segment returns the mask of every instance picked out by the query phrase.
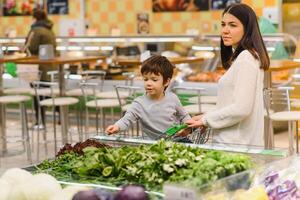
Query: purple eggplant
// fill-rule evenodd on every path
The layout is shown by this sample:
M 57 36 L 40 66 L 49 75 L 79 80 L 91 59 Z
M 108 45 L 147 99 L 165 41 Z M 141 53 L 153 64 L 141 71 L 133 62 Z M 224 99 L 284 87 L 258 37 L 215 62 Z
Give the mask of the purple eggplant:
M 118 192 L 117 192 L 114 198 L 114 200 L 149 200 L 149 196 L 148 195 L 145 191 L 144 187 L 137 185 L 129 185 L 124 187 Z

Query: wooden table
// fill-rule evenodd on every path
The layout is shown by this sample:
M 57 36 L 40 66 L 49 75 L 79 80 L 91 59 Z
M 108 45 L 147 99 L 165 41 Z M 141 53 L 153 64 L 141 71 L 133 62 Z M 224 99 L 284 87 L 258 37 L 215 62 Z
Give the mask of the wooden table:
M 276 72 L 280 71 L 296 69 L 296 68 L 300 68 L 300 62 L 296 62 L 291 60 L 271 60 L 269 70 L 265 72 L 264 82 L 265 88 L 269 88 L 272 87 L 272 72 Z M 274 137 L 273 128 L 271 123 L 269 119 L 266 119 L 265 122 L 265 149 L 273 149 L 274 147 Z
M 193 63 L 200 62 L 204 61 L 204 58 L 200 57 L 179 57 L 177 58 L 168 58 L 172 64 L 189 63 Z M 116 59 L 116 63 L 120 65 L 132 65 L 136 66 L 141 65 L 142 62 L 138 59 Z
M 5 120 L 4 106 L 1 103 L 0 108 L 0 142 L 3 144 L 0 144 L 1 148 L 1 150 L 0 154 L 5 154 L 7 150 L 7 145 L 5 141 L 6 139 Z M 30 57 L 12 56 L 5 56 L 2 58 L 0 58 L 0 96 L 4 95 L 3 94 L 4 87 L 3 86 L 3 77 L 4 67 L 4 63 L 9 62 L 14 62 L 16 61 L 30 59 Z
M 41 60 L 37 57 L 32 57 L 31 59 L 21 60 L 16 61 L 15 63 L 20 64 L 35 64 L 42 65 L 46 64 L 49 65 L 58 66 L 59 70 L 59 86 L 60 96 L 64 96 L 65 94 L 65 86 L 64 71 L 64 67 L 63 69 L 64 64 L 69 64 L 81 62 L 86 62 L 88 63 L 95 62 L 98 60 L 103 60 L 107 58 L 104 56 L 86 56 L 84 57 L 56 57 L 53 59 L 45 60 Z M 62 142 L 64 143 L 68 142 L 68 127 L 66 121 L 67 123 L 67 110 L 65 109 L 61 109 L 61 121 L 62 127 L 61 125 L 62 131 Z

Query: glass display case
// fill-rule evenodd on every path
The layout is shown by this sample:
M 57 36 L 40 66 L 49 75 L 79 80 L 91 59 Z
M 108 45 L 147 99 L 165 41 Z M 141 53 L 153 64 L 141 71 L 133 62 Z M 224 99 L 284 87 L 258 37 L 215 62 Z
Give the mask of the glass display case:
M 257 168 L 265 165 L 275 160 L 281 159 L 287 156 L 287 153 L 285 149 L 274 150 L 266 151 L 260 148 L 254 147 L 250 147 L 234 146 L 226 147 L 221 145 L 203 144 L 184 144 L 190 146 L 197 149 L 198 148 L 209 152 L 211 150 L 217 150 L 222 152 L 226 151 L 227 152 L 242 154 L 246 154 L 251 157 L 255 167 L 247 171 L 242 172 L 233 176 L 238 178 L 248 176 L 251 172 L 251 176 Z M 129 138 L 109 136 L 95 136 L 92 138 L 104 144 L 108 144 L 114 147 L 112 148 L 119 147 L 129 146 L 150 145 L 156 144 L 160 145 L 159 141 L 146 140 L 138 138 Z M 112 184 L 108 181 L 99 184 L 99 183 L 88 182 L 88 181 L 83 179 L 83 182 L 64 180 L 57 179 L 63 185 L 77 185 L 91 187 L 100 188 L 112 191 L 120 190 L 120 187 L 112 186 Z M 151 199 L 161 199 L 165 196 L 163 191 L 152 190 L 154 191 L 149 191 L 152 197 Z M 35 166 L 31 166 L 26 168 L 26 170 L 33 171 L 37 170 Z M 185 187 L 183 186 L 189 187 L 189 182 L 184 182 L 184 186 L 181 183 L 180 187 Z M 223 182 L 221 178 L 217 183 Z M 166 182 L 167 185 L 173 182 Z M 134 154 L 140 155 L 136 151 Z M 227 180 L 232 176 L 230 176 L 224 180 Z M 232 179 L 230 180 L 236 180 L 236 178 Z M 107 154 L 111 154 L 108 151 Z M 138 163 L 138 160 L 134 161 Z M 50 167 L 51 165 L 46 164 Z M 49 168 L 49 173 L 51 170 Z M 118 183 L 121 185 L 123 183 Z M 159 147 L 155 147 L 155 149 Z M 128 148 L 125 149 L 129 150 Z M 244 178 L 243 181 L 244 184 Z

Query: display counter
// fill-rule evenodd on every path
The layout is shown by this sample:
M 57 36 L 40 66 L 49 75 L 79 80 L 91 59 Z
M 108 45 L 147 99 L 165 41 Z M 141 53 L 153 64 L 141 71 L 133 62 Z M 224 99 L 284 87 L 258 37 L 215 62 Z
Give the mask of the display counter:
M 99 154 L 92 149 L 88 149 L 84 150 L 84 154 L 90 154 L 91 158 L 84 158 L 77 160 L 75 164 L 72 155 L 62 154 L 64 157 L 58 157 L 60 164 L 57 162 L 54 164 L 48 161 L 42 163 L 42 165 L 32 166 L 26 168 L 27 170 L 47 173 L 48 172 L 57 178 L 60 183 L 64 185 L 83 185 L 93 187 L 97 187 L 113 191 L 120 190 L 120 186 L 128 182 L 118 182 L 117 179 L 112 178 L 109 174 L 115 172 L 110 167 L 123 166 L 118 162 L 136 159 L 131 167 L 127 164 L 126 166 L 129 167 L 124 170 L 132 170 L 132 177 L 136 172 L 133 166 L 138 166 L 139 160 L 136 158 L 148 157 L 142 162 L 150 162 L 153 158 L 149 155 L 153 154 L 152 150 L 159 152 L 156 162 L 164 164 L 163 170 L 170 170 L 173 168 L 166 163 L 169 157 L 171 162 L 172 158 L 165 155 L 169 155 L 170 151 L 176 151 L 174 154 L 186 155 L 176 159 L 176 165 L 180 166 L 185 159 L 189 159 L 190 156 L 197 152 L 207 152 L 212 157 L 205 161 L 212 162 L 212 158 L 215 156 L 225 156 L 223 162 L 228 164 L 233 167 L 237 161 L 243 163 L 241 166 L 247 166 L 247 160 L 250 156 L 255 169 L 272 161 L 284 158 L 287 155 L 285 150 L 274 150 L 266 151 L 259 148 L 225 147 L 220 145 L 202 144 L 204 145 L 190 144 L 185 144 L 186 147 L 182 147 L 179 143 L 177 144 L 159 141 L 155 141 L 140 139 L 105 136 L 95 136 L 93 140 L 100 141 L 103 146 L 103 144 L 113 146 L 113 148 L 118 147 L 115 151 L 101 150 L 107 152 L 104 154 Z M 100 165 L 106 164 L 101 176 L 99 177 L 92 178 L 94 173 L 100 173 L 96 171 L 90 175 L 91 180 L 87 179 L 85 173 L 90 174 L 84 170 L 89 170 L 98 165 L 95 161 L 95 159 L 103 160 L 97 169 L 101 169 Z M 156 197 L 152 199 L 159 199 L 164 196 L 158 187 L 152 190 L 148 185 L 146 185 L 151 194 Z M 68 169 L 79 172 L 79 178 L 77 175 L 67 172 L 62 175 L 59 175 L 62 171 L 64 167 L 69 167 L 74 165 L 74 168 Z M 139 167 L 143 169 L 143 173 L 150 172 L 149 179 L 145 184 L 149 184 L 153 174 L 158 173 L 149 169 L 144 169 L 144 165 Z M 196 157 L 194 162 L 200 162 L 206 158 L 203 153 L 203 157 Z M 228 162 L 225 160 L 232 156 L 237 156 L 235 161 L 233 160 Z M 142 153 L 139 150 L 146 149 L 149 147 L 147 154 Z M 139 151 L 131 149 L 132 146 L 138 146 Z M 78 166 L 86 166 L 78 171 Z M 184 166 L 182 173 L 187 173 Z M 108 163 L 111 158 L 111 165 L 106 165 Z M 206 166 L 215 169 L 215 167 L 209 165 Z M 68 150 L 69 146 L 63 149 Z M 160 152 L 163 148 L 166 151 Z M 126 150 L 126 154 L 121 153 Z M 117 155 L 119 157 L 112 158 Z M 161 166 L 157 166 L 159 170 Z M 177 180 L 172 178 L 169 180 Z M 197 184 L 201 184 L 200 180 Z M 121 157 L 126 155 L 126 158 Z M 145 173 L 140 178 L 144 177 Z M 205 164 L 203 163 L 202 169 Z M 80 176 L 80 181 L 78 182 Z

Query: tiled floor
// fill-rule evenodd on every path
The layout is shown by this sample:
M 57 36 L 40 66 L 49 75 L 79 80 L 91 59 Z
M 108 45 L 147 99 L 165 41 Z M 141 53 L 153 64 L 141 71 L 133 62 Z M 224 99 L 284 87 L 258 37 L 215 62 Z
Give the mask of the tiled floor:
M 26 154 L 23 150 L 22 142 L 16 142 L 18 138 L 13 136 L 20 136 L 21 132 L 21 126 L 18 121 L 14 120 L 9 120 L 7 123 L 7 135 L 10 136 L 10 141 L 14 141 L 8 144 L 8 150 L 7 150 L 10 155 L 0 156 L 0 175 L 6 168 L 17 167 L 26 167 L 32 164 L 27 160 Z M 34 135 L 34 146 L 32 154 L 33 163 L 37 163 L 47 158 L 53 158 L 55 154 L 54 152 L 53 131 L 51 123 L 47 125 L 48 129 L 47 137 L 50 142 L 46 144 L 48 148 L 48 153 L 46 156 L 45 151 L 44 144 L 40 144 L 40 156 L 38 160 L 37 156 L 37 143 L 36 136 L 37 132 L 35 131 L 29 133 Z M 288 148 L 288 133 L 285 131 L 275 134 L 275 146 L 281 148 Z M 79 141 L 79 138 L 74 125 L 71 129 L 73 134 L 72 135 L 73 142 Z M 57 127 L 58 133 L 57 133 L 59 141 L 61 137 L 60 126 Z M 61 146 L 61 142 L 59 142 L 58 146 Z M 95 127 L 91 127 L 92 130 Z

